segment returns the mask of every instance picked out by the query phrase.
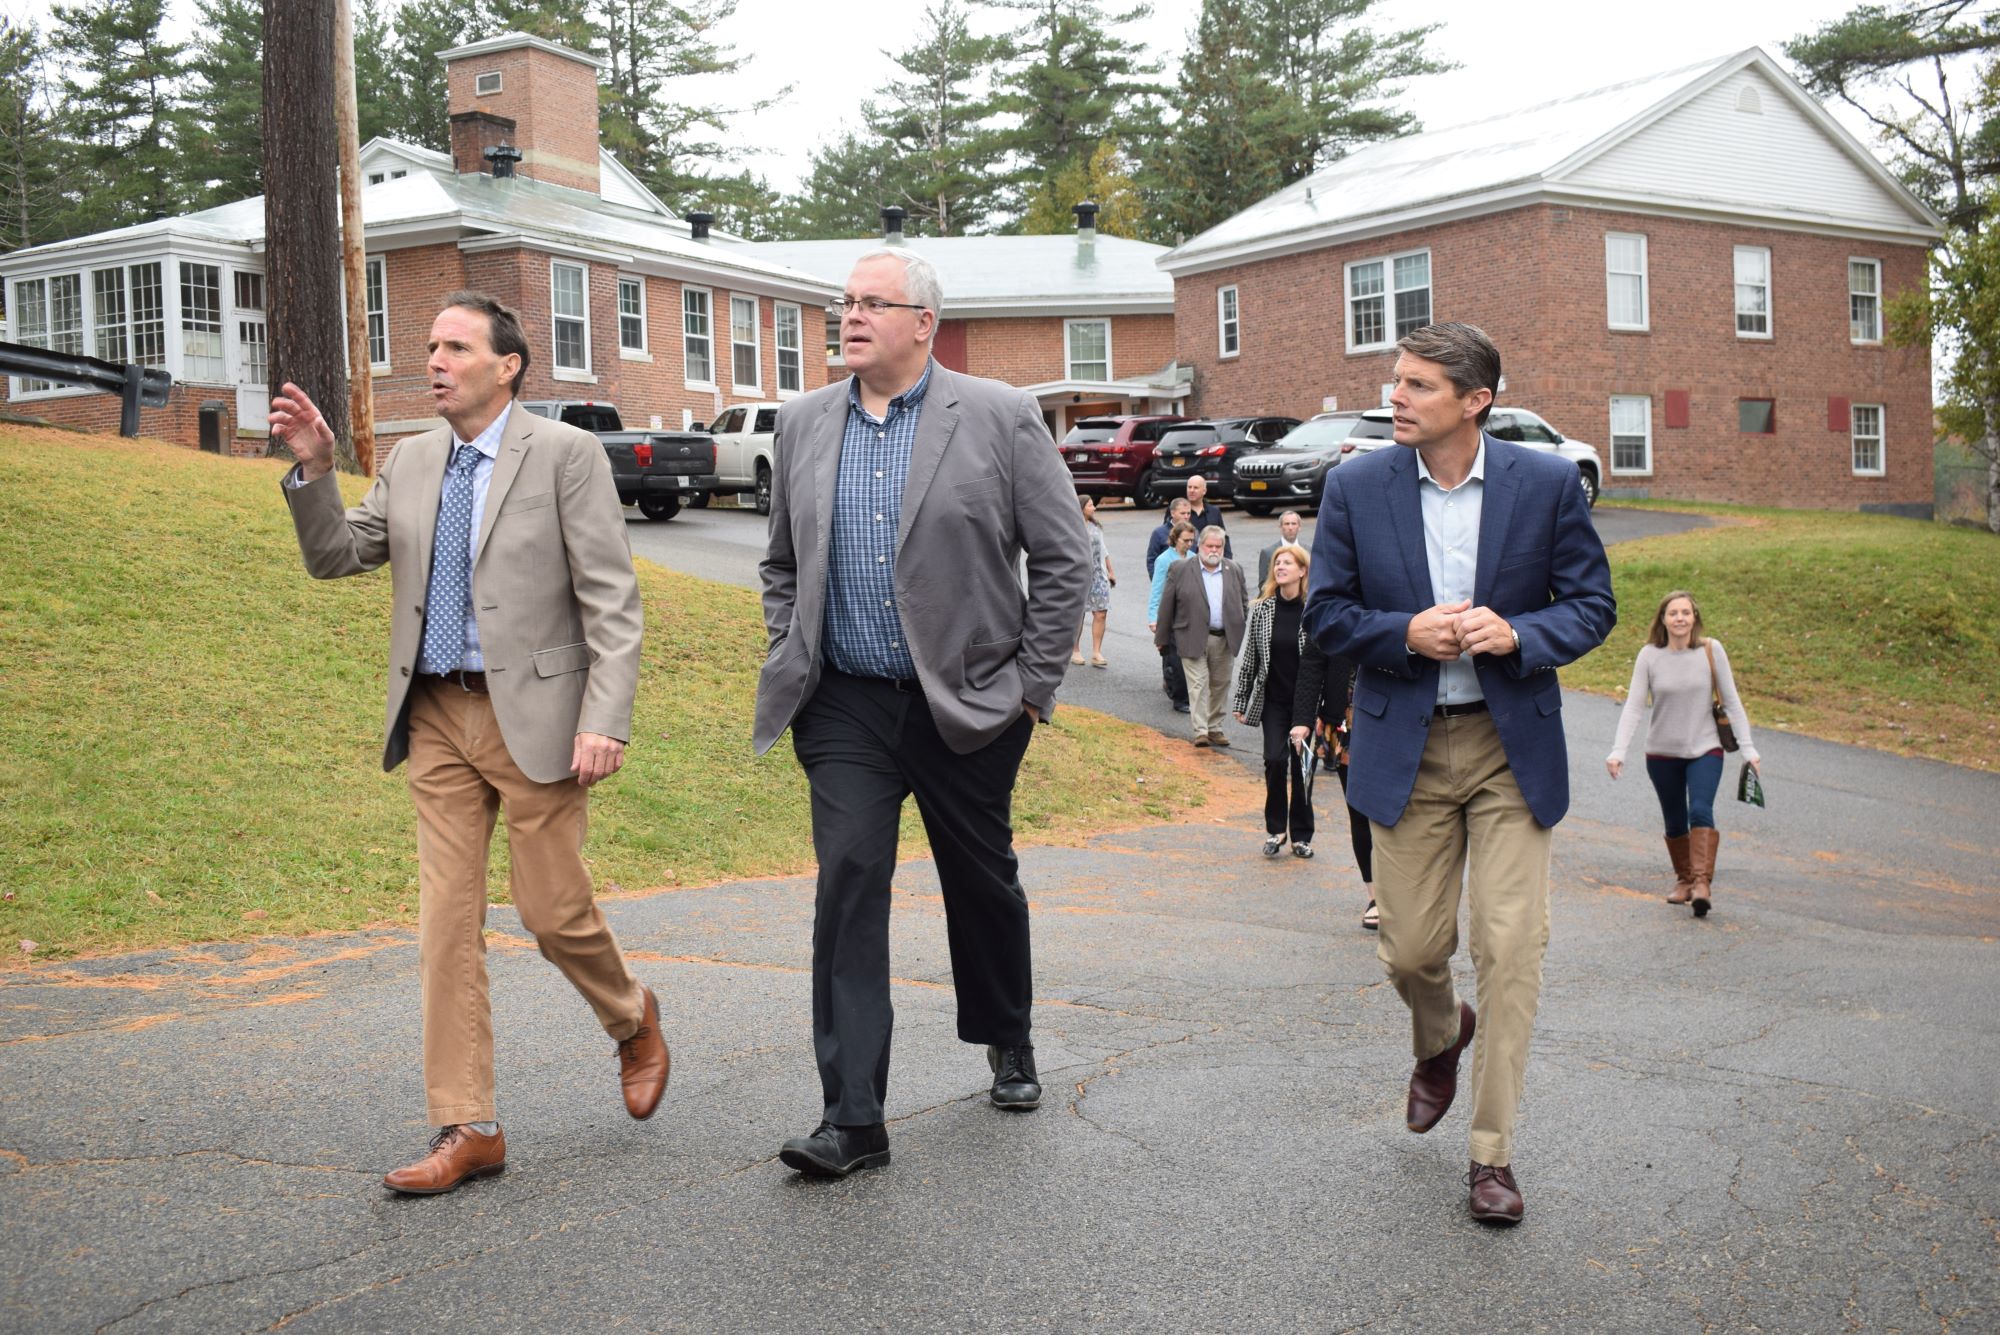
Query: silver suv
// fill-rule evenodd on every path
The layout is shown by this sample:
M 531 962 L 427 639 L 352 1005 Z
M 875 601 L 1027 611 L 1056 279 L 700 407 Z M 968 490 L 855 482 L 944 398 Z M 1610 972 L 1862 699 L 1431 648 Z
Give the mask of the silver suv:
M 1494 437 L 1554 454 L 1570 461 L 1578 468 L 1587 503 L 1593 506 L 1600 490 L 1601 466 L 1599 454 L 1594 446 L 1566 438 L 1535 413 L 1521 408 L 1495 406 L 1490 413 L 1484 430 Z M 1360 415 L 1363 422 L 1392 425 L 1393 413 L 1387 407 L 1364 410 Z M 1349 452 L 1362 453 L 1393 443 L 1392 439 L 1365 439 L 1355 438 Z M 1365 434 L 1357 430 L 1355 437 Z

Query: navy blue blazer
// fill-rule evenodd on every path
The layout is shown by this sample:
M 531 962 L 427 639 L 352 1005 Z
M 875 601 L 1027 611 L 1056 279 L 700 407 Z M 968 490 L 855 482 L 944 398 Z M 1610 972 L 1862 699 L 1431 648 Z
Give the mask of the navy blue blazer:
M 1609 566 L 1573 463 L 1488 436 L 1473 602 L 1505 617 L 1521 638 L 1518 653 L 1474 658 L 1478 678 L 1521 793 L 1539 825 L 1556 825 L 1570 804 L 1558 669 L 1600 645 L 1617 622 Z M 1358 664 L 1347 802 L 1384 826 L 1398 822 L 1411 794 L 1436 702 L 1440 664 L 1406 649 L 1407 626 L 1415 614 L 1435 604 L 1426 559 L 1415 449 L 1389 445 L 1340 464 L 1328 477 L 1317 522 L 1304 623 L 1326 654 L 1351 658 Z

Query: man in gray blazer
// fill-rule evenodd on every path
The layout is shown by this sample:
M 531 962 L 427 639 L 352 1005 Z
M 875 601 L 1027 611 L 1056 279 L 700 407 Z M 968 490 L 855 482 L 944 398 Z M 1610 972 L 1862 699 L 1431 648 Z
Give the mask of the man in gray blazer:
M 620 507 L 603 448 L 590 433 L 533 416 L 515 405 L 529 350 L 515 315 L 480 293 L 450 296 L 429 333 L 428 370 L 433 398 L 448 427 L 398 443 L 359 505 L 346 510 L 331 465 L 335 438 L 309 396 L 289 383 L 271 403 L 270 430 L 300 461 L 283 482 L 308 573 L 323 580 L 391 566 L 391 622 L 384 769 L 407 762 L 418 822 L 419 946 L 427 1113 L 437 1131 L 427 1156 L 384 1177 L 385 1186 L 409 1194 L 438 1194 L 503 1168 L 506 1142 L 496 1119 L 492 1030 L 484 953 L 488 850 L 497 812 L 507 815 L 512 898 L 524 927 L 585 998 L 617 1046 L 625 1108 L 634 1118 L 650 1117 L 667 1085 L 670 1059 L 654 994 L 634 978 L 597 906 L 581 851 L 589 787 L 621 767 L 639 670 L 641 605 Z
M 1234 659 L 1242 644 L 1247 619 L 1243 571 L 1224 555 L 1226 538 L 1221 527 L 1209 526 L 1199 533 L 1198 560 L 1180 562 L 1171 570 L 1164 587 L 1155 627 L 1156 647 L 1175 650 L 1187 681 L 1194 747 L 1227 747 L 1231 744 L 1222 727 Z
M 848 378 L 787 403 L 778 413 L 767 555 L 761 566 L 769 648 L 758 687 L 754 743 L 761 755 L 788 729 L 809 780 L 818 880 L 813 959 L 813 1034 L 825 1109 L 818 1129 L 783 1145 L 782 1162 L 809 1175 L 836 1176 L 889 1162 L 884 1113 L 893 1018 L 888 953 L 891 887 L 901 804 L 914 793 L 936 863 L 946 915 L 961 1041 L 987 1046 L 994 1105 L 1019 1112 L 1036 1108 L 1041 1092 L 1030 1039 L 1031 974 L 1028 910 L 1012 846 L 1011 794 L 1034 724 L 1049 719 L 1090 583 L 1089 545 L 1072 486 L 1034 400 L 1015 388 L 941 368 L 929 356 L 942 296 L 934 268 L 917 254 L 897 247 L 861 257 L 838 304 Z

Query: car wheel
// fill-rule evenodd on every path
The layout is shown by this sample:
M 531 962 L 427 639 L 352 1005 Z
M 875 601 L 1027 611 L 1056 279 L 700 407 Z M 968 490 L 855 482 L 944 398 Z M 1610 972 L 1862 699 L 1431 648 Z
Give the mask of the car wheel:
M 1160 505 L 1161 501 L 1155 488 L 1155 472 L 1149 468 L 1139 479 L 1131 496 L 1132 505 L 1138 508 L 1154 508 Z
M 768 467 L 760 464 L 757 469 L 755 481 L 754 504 L 757 514 L 768 515 L 771 509 L 772 475 Z
M 636 504 L 643 515 L 650 520 L 659 521 L 671 520 L 680 510 L 680 501 L 678 496 L 671 494 L 654 494 L 641 497 Z
M 1245 502 L 1242 507 L 1248 515 L 1261 518 L 1270 516 L 1274 507 L 1268 503 L 1255 503 Z
M 703 491 L 688 493 L 684 503 L 686 507 L 694 509 L 706 509 L 710 503 L 710 493 Z
M 1599 493 L 1599 482 L 1595 473 L 1587 469 L 1579 469 L 1583 489 L 1588 507 L 1594 507 Z

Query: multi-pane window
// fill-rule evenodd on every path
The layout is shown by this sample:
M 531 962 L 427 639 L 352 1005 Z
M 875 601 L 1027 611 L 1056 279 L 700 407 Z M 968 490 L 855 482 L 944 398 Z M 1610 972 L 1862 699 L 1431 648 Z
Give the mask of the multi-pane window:
M 146 366 L 165 367 L 167 358 L 162 264 L 158 261 L 128 267 L 131 323 L 131 355 L 134 363 Z
M 47 349 L 49 344 L 48 279 L 33 279 L 15 284 L 15 336 L 20 343 L 31 348 Z M 55 388 L 53 382 L 23 378 L 19 382 L 19 391 L 29 393 Z
M 1736 331 L 1739 337 L 1771 338 L 1771 253 L 1768 248 L 1739 246 L 1734 248 L 1734 284 L 1736 319 Z
M 1611 329 L 1642 330 L 1649 328 L 1647 272 L 1647 238 L 1642 234 L 1607 233 L 1605 239 L 1608 325 Z
M 1233 285 L 1219 288 L 1217 293 L 1218 339 L 1219 356 L 1227 358 L 1239 355 L 1240 346 L 1239 289 Z
M 367 259 L 365 266 L 365 303 L 369 356 L 372 367 L 378 369 L 387 368 L 391 362 L 387 329 L 386 262 L 384 256 Z
M 1852 471 L 1857 474 L 1880 475 L 1885 472 L 1882 405 L 1855 405 L 1851 409 Z
M 1651 399 L 1646 396 L 1614 396 L 1610 399 L 1611 467 L 1614 473 L 1651 473 Z
M 1066 323 L 1067 379 L 1081 381 L 1108 381 L 1110 377 L 1110 345 L 1109 322 L 1104 320 L 1074 320 Z
M 737 386 L 755 388 L 761 386 L 758 317 L 758 299 L 753 296 L 732 296 L 730 323 L 733 383 Z
M 711 294 L 707 289 L 683 288 L 685 379 L 689 384 L 708 385 L 713 381 L 712 359 Z
M 49 329 L 48 346 L 54 352 L 81 356 L 85 351 L 82 274 L 58 275 L 49 279 Z
M 263 315 L 265 303 L 263 274 L 238 271 L 234 275 L 234 305 L 238 314 L 236 322 L 239 354 L 238 382 L 244 384 L 264 384 L 268 382 L 267 327 Z
M 1347 341 L 1349 351 L 1382 347 L 1431 322 L 1431 283 L 1430 254 L 1428 250 L 1352 263 L 1346 266 L 1348 324 Z
M 265 308 L 264 289 L 264 275 L 256 273 L 239 271 L 233 274 L 234 304 L 237 310 L 262 312 Z
M 777 370 L 777 388 L 780 393 L 800 391 L 803 385 L 802 360 L 802 313 L 797 305 L 777 304 L 774 308 L 774 336 Z
M 1850 337 L 1853 342 L 1879 342 L 1882 337 L 1881 284 L 1881 266 L 1879 261 L 1866 259 L 1849 259 Z
M 583 266 L 552 261 L 551 291 L 553 332 L 553 364 L 556 369 L 583 372 L 589 371 L 586 272 Z
M 125 282 L 126 276 L 123 267 L 95 270 L 92 275 L 94 355 L 100 359 L 120 363 L 127 362 L 129 355 L 129 345 Z
M 182 261 L 179 268 L 180 277 L 183 380 L 222 382 L 226 376 L 222 314 L 220 265 Z
M 647 350 L 644 279 L 634 277 L 619 277 L 618 282 L 619 341 L 620 350 L 642 353 Z

